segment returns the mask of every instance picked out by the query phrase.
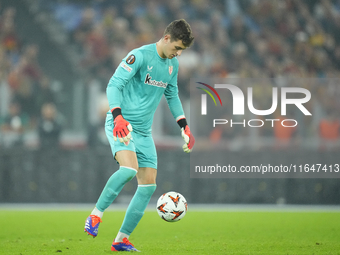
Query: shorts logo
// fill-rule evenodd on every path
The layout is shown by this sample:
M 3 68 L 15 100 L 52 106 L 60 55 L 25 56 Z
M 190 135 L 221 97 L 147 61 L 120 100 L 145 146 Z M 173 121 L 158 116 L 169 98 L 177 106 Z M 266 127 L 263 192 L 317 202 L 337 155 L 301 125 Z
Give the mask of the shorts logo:
M 132 64 L 134 63 L 136 58 L 135 57 L 132 53 L 126 60 L 126 63 L 131 65 Z
M 131 72 L 133 69 L 127 65 L 123 62 L 119 65 L 126 70 L 126 71 Z
M 169 66 L 169 74 L 171 75 L 173 71 L 173 66 Z

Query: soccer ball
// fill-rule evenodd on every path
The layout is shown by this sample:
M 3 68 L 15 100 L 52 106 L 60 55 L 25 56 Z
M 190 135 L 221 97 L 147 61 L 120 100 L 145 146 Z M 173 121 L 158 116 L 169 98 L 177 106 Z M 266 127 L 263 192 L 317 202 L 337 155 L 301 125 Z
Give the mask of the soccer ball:
M 164 194 L 158 199 L 157 204 L 157 211 L 160 217 L 164 220 L 168 222 L 174 222 L 178 221 L 184 217 L 186 213 L 188 208 L 186 198 L 185 200 L 184 196 L 177 192 L 171 191 Z

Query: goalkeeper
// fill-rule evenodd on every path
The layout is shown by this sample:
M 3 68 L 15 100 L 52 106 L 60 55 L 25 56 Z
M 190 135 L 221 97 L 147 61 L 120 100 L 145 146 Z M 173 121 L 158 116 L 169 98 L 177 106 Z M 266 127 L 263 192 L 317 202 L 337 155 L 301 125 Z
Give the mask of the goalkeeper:
M 107 88 L 107 93 L 110 109 L 106 117 L 105 129 L 111 148 L 112 152 L 120 167 L 108 180 L 93 210 L 85 223 L 85 231 L 95 237 L 98 233 L 98 227 L 104 212 L 114 200 L 127 182 L 136 176 L 138 183 L 138 187 L 128 207 L 121 227 L 111 246 L 111 251 L 138 251 L 129 241 L 129 237 L 141 219 L 153 193 L 156 189 L 157 159 L 156 149 L 151 133 L 151 128 L 155 111 L 161 99 L 164 94 L 172 114 L 181 129 L 181 133 L 185 142 L 183 146 L 184 152 L 190 152 L 195 141 L 186 120 L 178 94 L 177 78 L 178 74 L 178 61 L 176 57 L 181 55 L 182 51 L 191 46 L 194 40 L 190 26 L 185 19 L 174 21 L 168 25 L 162 37 L 158 42 L 132 50 L 121 62 L 109 82 Z

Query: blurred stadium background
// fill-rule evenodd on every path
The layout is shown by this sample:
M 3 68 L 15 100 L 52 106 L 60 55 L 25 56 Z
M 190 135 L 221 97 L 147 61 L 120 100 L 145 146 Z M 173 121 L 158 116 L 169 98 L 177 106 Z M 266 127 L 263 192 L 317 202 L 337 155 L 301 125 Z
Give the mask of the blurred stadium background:
M 235 133 L 219 131 L 195 139 L 207 138 L 212 143 L 226 143 L 230 145 L 228 157 L 238 157 L 241 163 L 266 155 L 273 163 L 285 161 L 289 163 L 292 157 L 302 159 L 305 164 L 318 157 L 325 163 L 338 159 L 339 152 L 340 102 L 339 70 L 340 66 L 340 0 L 309 1 L 289 0 L 171 0 L 123 1 L 101 0 L 0 0 L 0 203 L 19 202 L 51 202 L 94 203 L 107 179 L 118 168 L 112 157 L 103 129 L 104 117 L 108 108 L 105 92 L 107 83 L 121 59 L 132 49 L 141 45 L 156 42 L 162 35 L 167 24 L 175 19 L 184 18 L 191 24 L 196 39 L 193 47 L 185 51 L 180 58 L 179 89 L 185 112 L 189 112 L 189 79 L 196 76 L 212 77 L 271 78 L 279 85 L 286 77 L 311 78 L 322 81 L 312 92 L 313 97 L 308 107 L 314 111 L 311 123 L 302 123 L 295 132 L 287 133 L 272 129 L 254 135 L 258 138 L 265 139 L 267 146 L 249 142 L 250 136 L 246 129 Z M 175 190 L 181 193 L 192 203 L 325 204 L 340 204 L 340 179 L 191 179 L 189 171 L 189 156 L 181 151 L 182 142 L 177 125 L 163 100 L 155 116 L 153 132 L 158 149 L 159 161 L 158 187 L 155 197 L 166 191 Z M 127 202 L 135 190 L 135 182 L 130 182 L 124 189 L 116 202 Z M 256 92 L 259 97 L 265 94 L 271 96 L 271 84 Z

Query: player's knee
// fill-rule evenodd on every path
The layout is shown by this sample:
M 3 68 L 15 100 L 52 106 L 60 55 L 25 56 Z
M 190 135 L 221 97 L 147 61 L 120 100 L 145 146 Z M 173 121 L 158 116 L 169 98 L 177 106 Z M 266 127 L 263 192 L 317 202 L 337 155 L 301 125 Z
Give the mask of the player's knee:
M 131 180 L 136 176 L 137 172 L 137 170 L 133 168 L 124 167 L 124 169 L 123 169 L 125 173 L 126 179 L 127 182 Z
M 138 185 L 147 185 L 156 184 L 156 182 L 157 170 L 152 168 L 140 168 L 136 176 L 137 177 Z
M 128 168 L 138 169 L 139 167 L 137 157 L 135 152 L 127 150 L 122 150 L 124 151 L 120 151 L 116 152 L 115 157 L 115 158 L 120 165 L 121 166 L 130 167 Z
M 127 182 L 132 180 L 135 176 L 137 172 L 133 173 L 134 172 L 130 172 L 130 173 L 127 177 Z
M 125 184 L 126 183 L 133 179 L 136 175 L 137 174 L 137 170 L 133 168 L 122 166 L 121 166 L 117 173 L 121 182 Z
M 139 185 L 155 184 L 156 186 L 155 182 L 155 178 L 151 177 L 142 177 L 138 176 L 138 173 L 137 176 L 138 185 Z

